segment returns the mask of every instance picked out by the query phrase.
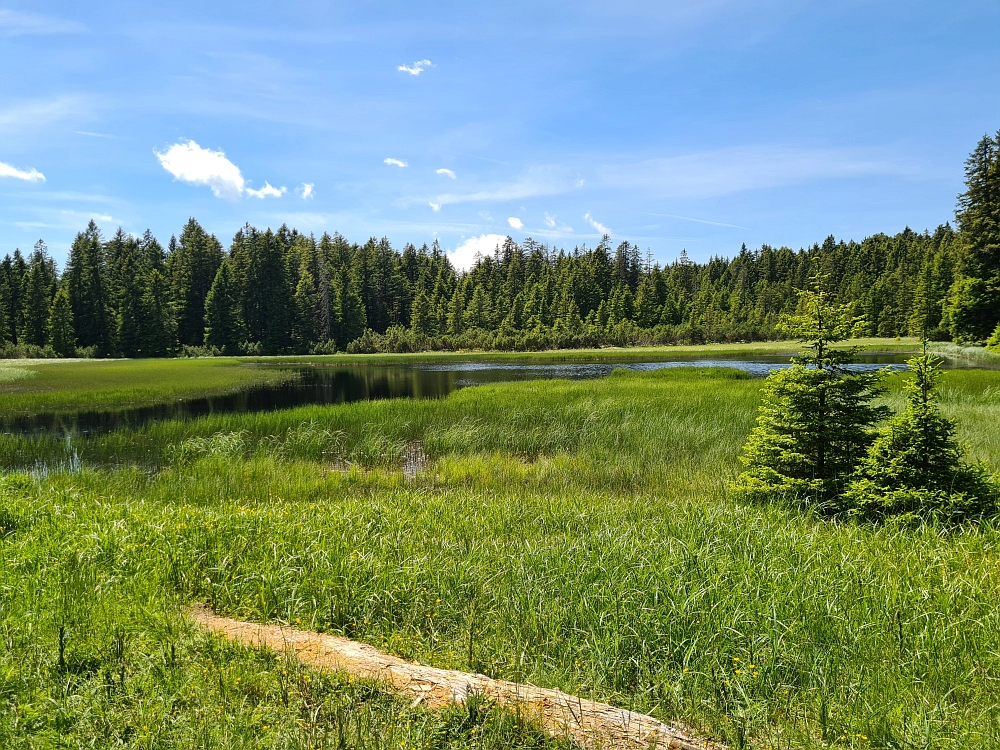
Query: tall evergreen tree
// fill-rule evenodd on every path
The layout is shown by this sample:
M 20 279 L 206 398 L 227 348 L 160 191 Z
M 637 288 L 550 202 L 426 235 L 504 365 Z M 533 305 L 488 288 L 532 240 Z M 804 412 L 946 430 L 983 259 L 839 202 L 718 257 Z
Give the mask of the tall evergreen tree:
M 1000 130 L 995 137 L 984 136 L 965 163 L 966 191 L 959 196 L 956 214 L 963 247 L 961 258 L 960 277 L 952 291 L 951 316 L 954 333 L 960 338 L 984 340 L 1000 322 Z
M 223 258 L 223 249 L 221 243 L 201 227 L 192 217 L 185 226 L 166 262 L 170 280 L 173 306 L 176 312 L 177 332 L 180 345 L 201 346 L 204 340 L 204 325 L 205 301 Z
M 67 285 L 63 284 L 59 288 L 53 300 L 48 317 L 47 324 L 49 345 L 56 354 L 61 357 L 73 357 L 76 352 L 76 347 L 71 304 Z
M 171 353 L 177 345 L 176 325 L 173 308 L 170 303 L 170 287 L 164 274 L 155 268 L 149 273 L 143 298 L 144 330 L 143 346 L 145 355 L 151 357 L 164 357 Z
M 206 300 L 205 313 L 205 344 L 218 348 L 224 354 L 237 354 L 243 328 L 239 316 L 239 304 L 228 260 L 224 260 L 218 270 Z
M 55 263 L 49 256 L 44 241 L 38 240 L 29 258 L 27 272 L 22 280 L 23 290 L 22 294 L 23 304 L 23 343 L 44 346 L 48 343 L 48 332 L 47 325 L 51 303 L 56 291 L 57 277 Z
M 86 231 L 78 234 L 72 245 L 65 273 L 72 310 L 77 345 L 81 347 L 95 347 L 99 355 L 108 355 L 112 346 L 112 330 L 108 296 L 104 278 L 105 272 L 103 256 L 103 246 L 100 232 L 95 222 L 91 220 Z

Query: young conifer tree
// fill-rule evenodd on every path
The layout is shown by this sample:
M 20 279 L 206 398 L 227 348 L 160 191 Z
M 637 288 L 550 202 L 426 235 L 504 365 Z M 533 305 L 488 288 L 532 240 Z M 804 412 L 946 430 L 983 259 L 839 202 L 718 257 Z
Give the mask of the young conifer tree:
M 751 433 L 740 457 L 745 468 L 733 488 L 749 499 L 786 499 L 829 511 L 874 439 L 873 426 L 889 415 L 886 408 L 871 403 L 881 392 L 881 372 L 859 372 L 845 367 L 854 361 L 859 347 L 836 349 L 832 346 L 849 338 L 860 322 L 847 306 L 835 304 L 823 287 L 824 277 L 814 276 L 811 289 L 800 292 L 799 313 L 783 318 L 778 330 L 805 343 L 805 351 L 792 359 L 793 367 L 772 373 L 767 380 L 755 429 Z
M 947 520 L 994 515 L 1000 502 L 1000 491 L 984 465 L 965 463 L 962 448 L 955 438 L 955 423 L 940 413 L 937 404 L 935 385 L 941 374 L 940 364 L 928 353 L 925 339 L 922 354 L 907 361 L 914 377 L 906 384 L 907 406 L 903 413 L 890 420 L 870 449 L 841 501 L 842 509 L 869 520 L 877 520 L 894 515 L 934 516 Z

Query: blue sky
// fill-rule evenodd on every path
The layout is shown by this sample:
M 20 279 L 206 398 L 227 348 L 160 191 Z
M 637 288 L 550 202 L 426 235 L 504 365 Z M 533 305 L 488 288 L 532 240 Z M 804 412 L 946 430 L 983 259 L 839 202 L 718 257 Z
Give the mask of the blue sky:
M 92 216 L 108 236 L 119 225 L 136 234 L 148 227 L 165 242 L 192 215 L 227 244 L 242 224 L 277 227 L 284 222 L 305 232 L 339 231 L 352 241 L 387 235 L 397 247 L 439 239 L 460 265 L 499 235 L 530 236 L 560 247 L 597 243 L 602 232 L 638 243 L 666 262 L 685 248 L 696 260 L 766 243 L 799 247 L 832 235 L 858 239 L 880 231 L 931 228 L 952 218 L 965 158 L 982 135 L 1000 128 L 1000 3 L 991 2 L 799 2 L 792 1 L 411 3 L 237 2 L 0 2 L 0 255 L 45 239 L 58 261 Z

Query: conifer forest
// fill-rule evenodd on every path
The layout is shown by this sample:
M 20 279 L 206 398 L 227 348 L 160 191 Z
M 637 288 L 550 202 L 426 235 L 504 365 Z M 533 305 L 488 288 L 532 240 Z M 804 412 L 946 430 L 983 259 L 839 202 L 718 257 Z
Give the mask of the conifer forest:
M 148 232 L 136 237 L 120 229 L 106 235 L 93 220 L 76 237 L 61 270 L 41 239 L 30 251 L 14 250 L 0 264 L 0 341 L 6 356 L 90 356 L 161 357 L 179 354 L 271 354 L 479 349 L 524 350 L 651 344 L 774 340 L 780 315 L 793 313 L 810 276 L 821 272 L 838 298 L 865 319 L 858 335 L 892 337 L 918 333 L 934 339 L 997 344 L 1000 319 L 1000 133 L 983 137 L 965 163 L 966 190 L 958 198 L 954 224 L 946 221 L 933 230 L 877 234 L 859 242 L 831 237 L 806 248 L 742 246 L 732 257 L 693 262 L 685 252 L 667 265 L 652 262 L 650 250 L 605 236 L 596 246 L 554 247 L 529 238 L 518 244 L 511 237 L 465 272 L 456 271 L 438 243 L 397 247 L 385 238 L 353 243 L 339 234 L 305 235 L 288 226 L 263 230 L 245 225 L 226 246 L 192 218 L 165 243 Z

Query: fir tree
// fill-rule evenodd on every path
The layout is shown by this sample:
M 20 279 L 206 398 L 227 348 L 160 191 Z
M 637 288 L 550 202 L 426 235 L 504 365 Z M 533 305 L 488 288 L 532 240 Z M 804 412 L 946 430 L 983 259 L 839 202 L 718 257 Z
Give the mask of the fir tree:
M 105 273 L 101 235 L 96 223 L 91 220 L 86 231 L 78 234 L 72 246 L 65 273 L 72 310 L 77 345 L 81 347 L 94 347 L 100 355 L 109 354 L 112 344 L 112 330 L 108 296 L 104 277 Z
M 54 262 L 48 255 L 44 241 L 38 240 L 29 258 L 27 272 L 23 280 L 23 343 L 44 347 L 49 339 L 47 325 L 51 303 L 56 291 L 56 272 Z
M 814 289 L 801 292 L 799 313 L 784 318 L 779 329 L 806 344 L 805 351 L 793 359 L 793 367 L 772 373 L 767 380 L 756 426 L 745 445 L 740 459 L 745 467 L 734 488 L 751 499 L 788 498 L 828 510 L 874 439 L 873 426 L 887 415 L 887 410 L 871 403 L 881 393 L 879 373 L 850 371 L 846 366 L 854 360 L 858 348 L 836 349 L 831 346 L 847 339 L 859 323 L 848 306 L 833 304 L 822 287 L 823 277 L 814 279 Z
M 206 299 L 205 310 L 205 344 L 218 348 L 224 354 L 237 354 L 240 340 L 240 325 L 236 292 L 228 261 L 222 261 Z
M 76 342 L 74 332 L 72 308 L 67 285 L 63 284 L 59 288 L 53 300 L 47 320 L 48 338 L 49 344 L 54 352 L 61 357 L 73 357 L 76 352 Z
M 941 374 L 940 366 L 928 353 L 925 339 L 922 354 L 908 360 L 913 378 L 906 383 L 907 403 L 905 411 L 888 423 L 872 446 L 839 504 L 842 509 L 869 520 L 877 520 L 893 515 L 912 514 L 920 516 L 935 516 L 951 520 L 996 514 L 1000 493 L 984 465 L 964 462 L 962 449 L 955 438 L 955 424 L 940 413 L 936 403 L 935 385 Z
M 144 329 L 144 353 L 150 357 L 164 357 L 171 353 L 177 345 L 176 325 L 170 300 L 170 289 L 164 274 L 155 268 L 149 275 L 143 299 Z

